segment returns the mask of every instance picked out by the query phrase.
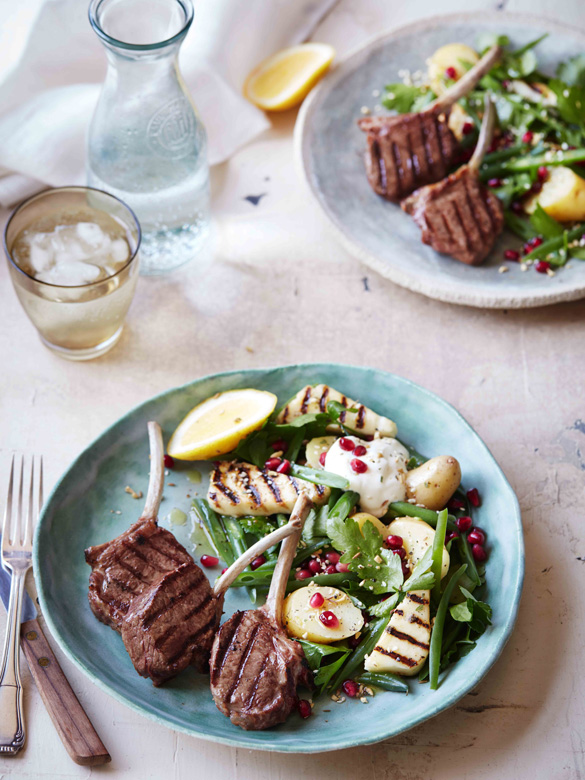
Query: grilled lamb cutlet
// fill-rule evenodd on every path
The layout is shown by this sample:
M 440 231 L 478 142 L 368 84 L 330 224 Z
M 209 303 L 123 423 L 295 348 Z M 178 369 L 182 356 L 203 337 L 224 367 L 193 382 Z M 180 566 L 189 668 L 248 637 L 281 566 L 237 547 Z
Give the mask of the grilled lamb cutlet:
M 189 665 L 206 670 L 212 644 L 222 614 L 224 591 L 254 558 L 296 530 L 298 523 L 290 523 L 261 540 L 232 565 L 212 589 L 205 575 L 185 549 L 170 532 L 157 526 L 156 519 L 162 494 L 164 477 L 162 432 L 157 423 L 148 424 L 151 453 L 151 474 L 143 517 L 128 530 L 112 541 L 86 550 L 86 560 L 91 566 L 89 597 L 90 606 L 97 618 L 121 633 L 125 646 L 138 673 L 159 685 L 177 674 Z
M 225 593 L 236 578 L 258 556 L 296 531 L 301 527 L 299 521 L 292 518 L 288 524 L 267 535 L 246 551 L 217 581 L 212 590 L 201 569 L 193 562 L 183 564 L 173 571 L 165 574 L 161 579 L 133 601 L 121 628 L 122 639 L 136 669 L 143 677 L 150 677 L 155 685 L 159 685 L 177 674 L 189 665 L 193 665 L 200 671 L 206 671 L 214 638 L 218 630 L 222 613 Z
M 265 729 L 285 721 L 297 702 L 296 688 L 298 684 L 312 685 L 312 675 L 306 663 L 301 645 L 287 636 L 282 625 L 282 605 L 288 578 L 304 522 L 312 504 L 305 494 L 301 494 L 295 505 L 292 517 L 300 519 L 300 529 L 283 542 L 271 584 L 266 604 L 258 610 L 238 611 L 222 625 L 215 638 L 210 661 L 212 695 L 219 710 L 229 717 L 232 723 L 248 730 Z
M 448 125 L 449 113 L 453 104 L 472 90 L 478 81 L 489 71 L 501 54 L 501 48 L 494 46 L 459 80 L 425 110 L 415 114 L 406 114 L 388 117 L 369 117 L 358 120 L 359 127 L 367 134 L 365 160 L 367 178 L 375 192 L 393 202 L 398 202 L 416 189 L 444 178 L 456 160 L 459 144 Z
M 207 498 L 216 511 L 221 514 L 239 517 L 248 515 L 267 516 L 277 513 L 291 513 L 300 494 L 305 493 L 316 505 L 324 504 L 328 499 L 330 492 L 328 487 L 313 484 L 301 479 L 265 469 L 260 469 L 253 465 L 238 461 L 224 461 L 218 463 L 211 475 Z
M 487 98 L 480 136 L 475 150 L 470 162 L 440 182 L 421 188 L 401 203 L 403 210 L 410 214 L 422 230 L 422 241 L 438 252 L 449 255 L 459 261 L 471 265 L 478 265 L 487 257 L 503 228 L 504 220 L 503 208 L 498 198 L 480 182 L 478 171 L 485 153 L 491 142 L 495 118 L 492 101 Z

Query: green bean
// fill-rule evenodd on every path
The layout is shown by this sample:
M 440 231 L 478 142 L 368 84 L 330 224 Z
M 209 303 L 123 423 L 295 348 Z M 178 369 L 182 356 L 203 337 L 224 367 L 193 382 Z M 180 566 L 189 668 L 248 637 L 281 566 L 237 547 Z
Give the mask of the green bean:
M 287 524 L 289 519 L 287 515 L 280 513 L 276 515 L 276 518 L 278 527 L 282 527 Z
M 335 505 L 341 496 L 342 492 L 339 488 L 332 488 L 328 501 L 328 510 L 330 511 Z
M 467 568 L 466 564 L 463 564 L 454 574 L 448 583 L 442 595 L 437 611 L 431 635 L 429 658 L 429 672 L 430 686 L 431 690 L 437 690 L 441 656 L 443 631 L 450 598 L 453 590 L 458 581 Z
M 438 515 L 436 528 L 433 540 L 432 551 L 432 563 L 431 570 L 434 576 L 434 585 L 432 591 L 434 599 L 438 602 L 440 598 L 441 590 L 441 577 L 446 528 L 447 526 L 448 512 L 444 508 Z
M 545 241 L 522 258 L 522 261 L 546 257 L 549 253 L 561 249 L 565 244 L 565 232 L 567 242 L 570 243 L 576 239 L 579 239 L 585 232 L 585 224 L 581 224 L 568 231 L 563 231 L 563 234 L 552 238 Z
M 345 663 L 341 668 L 328 686 L 335 690 L 340 686 L 345 679 L 351 678 L 353 674 L 360 666 L 366 656 L 374 650 L 378 641 L 388 622 L 388 618 L 381 618 L 369 624 L 368 632 L 364 637 L 360 643 L 349 656 Z
M 288 593 L 301 588 L 309 584 L 337 587 L 348 581 L 355 581 L 359 580 L 358 575 L 351 573 L 345 573 L 322 574 L 316 575 L 310 578 L 299 580 L 289 578 L 287 585 L 286 592 Z
M 397 692 L 409 694 L 409 687 L 406 682 L 396 675 L 389 673 L 369 673 L 365 672 L 357 678 L 357 682 L 369 686 L 373 685 L 387 691 Z
M 485 181 L 491 178 L 504 176 L 509 173 L 535 170 L 542 166 L 549 167 L 563 165 L 568 165 L 585 160 L 585 149 L 577 149 L 573 150 L 550 152 L 537 156 L 530 156 L 517 159 L 513 159 L 500 165 L 496 164 L 483 167 L 480 173 L 481 179 Z
M 217 556 L 229 566 L 235 561 L 232 550 L 218 516 L 211 508 L 205 499 L 194 499 L 192 503 L 192 508 L 195 515 L 206 535 Z
M 330 486 L 328 487 L 337 488 L 345 490 L 349 487 L 349 483 L 347 479 L 336 474 L 321 470 L 315 469 L 305 466 L 301 466 L 296 464 L 292 464 L 290 472 L 291 475 L 312 483 Z
M 432 510 L 416 506 L 406 502 L 392 502 L 386 516 L 393 518 L 405 516 L 419 518 L 426 522 L 433 527 L 436 527 L 438 519 L 438 513 Z M 447 527 L 452 530 L 456 529 L 455 517 L 448 514 Z
M 462 560 L 468 566 L 468 577 L 475 582 L 476 586 L 481 586 L 481 580 L 468 542 L 465 536 L 461 535 L 456 537 L 454 541 L 456 542 L 459 553 Z
M 235 517 L 227 516 L 222 516 L 221 519 L 226 530 L 226 534 L 234 552 L 235 559 L 239 558 L 248 548 L 245 538 L 244 532 L 239 522 Z M 248 595 L 253 602 L 256 602 L 257 595 L 253 587 L 247 589 Z
M 509 159 L 518 155 L 526 152 L 526 144 L 520 144 L 512 146 L 490 153 L 486 154 L 483 161 L 483 165 L 487 167 L 494 163 Z
M 353 491 L 348 491 L 343 493 L 333 507 L 329 510 L 328 519 L 340 519 L 345 520 L 349 515 L 351 511 L 357 504 L 360 498 L 360 494 Z

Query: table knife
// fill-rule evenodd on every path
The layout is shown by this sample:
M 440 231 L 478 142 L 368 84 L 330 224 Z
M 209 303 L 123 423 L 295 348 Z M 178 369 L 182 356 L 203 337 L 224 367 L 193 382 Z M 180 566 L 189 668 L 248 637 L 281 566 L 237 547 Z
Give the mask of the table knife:
M 37 611 L 31 597 L 25 591 L 22 610 L 21 637 L 21 646 L 27 660 L 30 671 L 40 693 L 46 708 L 68 753 L 77 764 L 91 766 L 107 763 L 111 758 L 67 680 L 37 620 Z M 10 574 L 0 566 L 0 597 L 7 610 L 10 590 Z

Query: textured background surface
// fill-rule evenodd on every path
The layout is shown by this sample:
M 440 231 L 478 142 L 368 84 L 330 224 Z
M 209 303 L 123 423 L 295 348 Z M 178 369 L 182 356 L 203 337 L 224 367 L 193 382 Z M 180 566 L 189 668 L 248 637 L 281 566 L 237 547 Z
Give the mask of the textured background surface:
M 401 289 L 356 263 L 333 241 L 297 179 L 292 160 L 293 114 L 276 118 L 272 131 L 214 172 L 214 208 L 217 237 L 213 259 L 190 266 L 167 278 L 141 279 L 122 340 L 112 353 L 99 361 L 75 365 L 58 359 L 43 349 L 15 299 L 4 264 L 0 266 L 0 331 L 2 422 L 0 489 L 3 493 L 8 453 L 14 447 L 44 452 L 50 486 L 85 445 L 132 406 L 161 391 L 213 371 L 327 359 L 379 367 L 413 379 L 454 403 L 484 439 L 519 494 L 528 549 L 525 587 L 517 629 L 497 666 L 480 686 L 457 707 L 410 732 L 377 746 L 312 757 L 270 755 L 221 747 L 161 729 L 104 695 L 64 660 L 63 667 L 113 756 L 112 765 L 94 771 L 72 765 L 27 675 L 25 701 L 30 737 L 26 750 L 14 760 L 0 760 L 0 774 L 23 778 L 200 778 L 217 780 L 296 780 L 301 777 L 337 780 L 364 776 L 376 780 L 497 780 L 501 778 L 582 780 L 585 776 L 583 733 L 585 691 L 581 671 L 585 641 L 582 598 L 585 550 L 582 533 L 585 432 L 584 302 L 526 311 L 481 311 L 438 303 Z M 380 30 L 433 13 L 497 7 L 495 2 L 475 1 L 380 3 L 373 0 L 343 0 L 314 36 L 334 44 L 341 55 Z M 580 0 L 561 0 L 552 6 L 542 0 L 517 0 L 504 5 L 512 11 L 540 13 L 585 29 L 585 14 Z M 256 206 L 244 198 L 267 193 Z

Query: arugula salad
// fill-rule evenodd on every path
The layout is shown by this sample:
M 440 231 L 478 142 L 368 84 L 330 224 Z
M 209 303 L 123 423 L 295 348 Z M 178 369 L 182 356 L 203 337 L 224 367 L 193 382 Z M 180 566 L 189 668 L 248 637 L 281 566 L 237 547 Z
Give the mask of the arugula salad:
M 205 566 L 230 565 L 244 550 L 286 522 L 300 490 L 306 492 L 314 504 L 305 524 L 288 581 L 283 611 L 285 632 L 300 643 L 315 680 L 314 696 L 327 695 L 337 702 L 358 697 L 363 701 L 381 690 L 407 694 L 412 677 L 435 691 L 448 667 L 470 652 L 491 622 L 491 607 L 485 602 L 486 532 L 474 524 L 473 513 L 482 500 L 473 486 L 462 487 L 460 464 L 449 454 L 427 458 L 399 439 L 395 422 L 324 384 L 303 387 L 280 411 L 274 411 L 276 396 L 267 417 L 250 432 L 231 439 L 224 432 L 229 417 L 240 427 L 247 422 L 237 393 L 262 395 L 261 391 L 245 390 L 221 394 L 195 408 L 177 430 L 193 435 L 195 418 L 203 420 L 207 430 L 219 423 L 221 446 L 192 444 L 183 459 L 215 458 L 207 497 L 193 500 L 192 515 L 204 530 L 215 556 L 201 556 Z M 243 572 L 231 587 L 246 588 L 253 603 L 267 594 L 280 550 L 275 546 Z M 304 699 L 299 706 L 301 717 L 309 717 L 311 708 Z M 169 444 L 169 454 L 181 453 L 176 437 Z
M 559 64 L 553 77 L 539 70 L 537 50 L 545 35 L 514 51 L 507 36 L 481 36 L 476 50 L 464 44 L 449 44 L 436 51 L 428 61 L 427 72 L 401 73 L 403 81 L 386 85 L 381 100 L 382 105 L 400 114 L 420 111 L 429 105 L 478 61 L 479 57 L 495 43 L 503 48 L 503 57 L 479 82 L 474 89 L 454 105 L 448 120 L 450 128 L 461 143 L 460 164 L 468 161 L 477 142 L 486 92 L 491 94 L 497 113 L 497 128 L 493 142 L 480 167 L 480 178 L 500 199 L 504 208 L 506 225 L 521 241 L 518 248 L 505 250 L 504 260 L 522 263 L 522 271 L 533 265 L 537 272 L 552 275 L 572 259 L 585 261 L 585 104 L 585 53 Z

